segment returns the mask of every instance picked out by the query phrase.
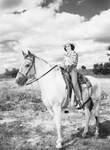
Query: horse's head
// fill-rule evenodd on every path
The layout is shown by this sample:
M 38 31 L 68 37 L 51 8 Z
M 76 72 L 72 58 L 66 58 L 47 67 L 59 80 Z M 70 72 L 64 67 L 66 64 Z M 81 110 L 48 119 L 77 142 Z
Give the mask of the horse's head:
M 23 52 L 22 51 L 24 58 L 24 59 L 18 73 L 15 81 L 18 85 L 22 86 L 25 85 L 28 80 L 34 77 L 36 73 L 35 66 L 35 56 L 29 51 L 28 50 L 28 54 L 27 54 Z

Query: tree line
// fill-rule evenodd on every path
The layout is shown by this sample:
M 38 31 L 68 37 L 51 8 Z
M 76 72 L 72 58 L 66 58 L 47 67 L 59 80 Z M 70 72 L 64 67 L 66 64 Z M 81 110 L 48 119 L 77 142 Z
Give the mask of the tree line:
M 110 75 L 110 63 L 108 62 L 103 64 L 102 63 L 98 64 L 99 63 L 95 64 L 94 63 L 93 69 L 93 73 L 97 75 Z
M 1 78 L 15 78 L 19 70 L 20 69 L 12 68 L 11 70 L 7 69 L 6 68 L 4 73 L 0 75 Z
M 84 66 L 81 66 L 81 70 L 80 68 L 82 74 L 94 75 L 92 74 L 97 75 L 110 75 L 110 63 L 108 62 L 104 63 L 105 64 L 102 63 L 98 64 L 98 63 L 93 65 L 93 68 L 91 69 L 87 69 L 86 66 L 82 65 Z M 15 78 L 19 70 L 19 69 L 14 68 L 10 69 L 12 70 L 6 69 L 4 73 L 0 75 L 1 78 Z

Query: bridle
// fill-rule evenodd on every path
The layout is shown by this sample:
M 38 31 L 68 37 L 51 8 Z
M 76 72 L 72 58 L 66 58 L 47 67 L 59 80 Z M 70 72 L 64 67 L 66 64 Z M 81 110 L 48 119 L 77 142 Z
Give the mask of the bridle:
M 35 75 L 36 74 L 35 63 L 35 57 L 33 57 L 33 60 L 27 57 L 24 59 L 28 59 L 28 60 L 32 61 L 32 62 L 27 72 L 25 73 L 27 74 L 24 74 L 19 71 L 18 73 L 24 77 L 28 79 L 27 76 L 31 69 L 32 69 L 32 68 L 34 64 L 34 69 L 35 71 L 33 75 L 31 77 Z
M 32 68 L 34 64 L 34 68 L 35 72 L 31 77 L 32 77 L 36 74 L 35 61 L 35 57 L 37 56 L 32 55 L 34 56 L 33 59 L 34 60 L 32 60 L 26 57 L 25 59 L 28 59 L 33 62 L 32 63 L 31 65 L 26 73 L 27 74 L 23 74 L 19 71 L 18 73 L 24 77 L 28 79 L 27 76 L 31 69 L 32 69 Z M 37 81 L 47 74 L 59 65 L 56 65 L 42 75 L 40 77 L 32 79 L 30 82 L 26 83 L 26 85 L 28 85 L 36 81 Z

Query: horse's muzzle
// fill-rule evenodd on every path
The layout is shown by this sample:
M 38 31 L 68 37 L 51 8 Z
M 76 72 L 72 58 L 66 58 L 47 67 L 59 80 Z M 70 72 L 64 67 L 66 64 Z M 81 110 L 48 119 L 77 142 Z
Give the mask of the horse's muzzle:
M 17 78 L 15 82 L 19 85 L 21 86 L 25 85 L 28 80 L 28 78 L 26 77 L 20 77 L 18 78 Z

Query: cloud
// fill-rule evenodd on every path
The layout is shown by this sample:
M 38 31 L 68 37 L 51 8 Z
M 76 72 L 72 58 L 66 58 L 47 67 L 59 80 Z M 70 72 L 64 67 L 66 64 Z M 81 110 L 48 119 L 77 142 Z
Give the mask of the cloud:
M 23 60 L 22 57 L 21 53 L 13 53 L 15 52 L 10 53 L 6 52 L 4 53 L 0 52 L 0 73 L 4 73 L 5 71 L 5 69 L 7 69 L 11 70 L 13 68 L 19 68 L 22 61 Z
M 79 61 L 78 66 L 80 69 L 82 65 L 84 65 L 88 68 L 93 68 L 93 65 L 97 63 L 103 63 L 108 61 L 107 54 L 106 55 L 107 51 L 106 48 L 107 50 L 106 44 L 102 43 L 95 42 L 92 40 L 86 40 L 80 41 L 82 40 L 76 42 L 76 52 L 78 52 L 79 56 Z
M 56 10 L 58 11 L 60 6 L 64 3 L 63 2 L 62 0 L 53 0 L 53 2 L 52 2 L 47 5 L 46 6 L 47 0 L 30 0 L 32 1 L 26 0 L 1 0 L 0 3 L 0 10 L 1 8 L 0 12 L 2 13 L 5 12 L 16 12 L 16 14 L 23 11 L 23 10 L 27 11 L 25 10 L 31 10 L 29 9 L 35 8 L 39 6 L 44 7 L 46 7 L 52 10 L 56 11 Z
M 78 0 L 77 5 L 81 5 L 82 3 L 86 1 L 87 0 Z
M 28 8 L 34 4 L 35 8 L 30 9 L 23 13 L 17 15 L 10 13 L 4 13 L 0 15 L 0 51 L 3 55 L 4 51 L 6 55 L 7 52 L 12 53 L 17 52 L 17 54 L 21 53 L 22 50 L 30 50 L 37 55 L 43 58 L 52 63 L 56 63 L 60 62 L 64 53 L 63 46 L 65 42 L 71 42 L 75 43 L 76 47 L 76 51 L 77 51 L 80 57 L 79 62 L 79 67 L 84 64 L 87 64 L 87 67 L 91 67 L 95 62 L 101 62 L 101 60 L 106 61 L 106 55 L 105 51 L 106 47 L 109 43 L 110 39 L 109 32 L 110 34 L 110 10 L 103 11 L 100 14 L 93 17 L 89 20 L 86 20 L 85 17 L 81 16 L 77 14 L 72 14 L 64 12 L 60 13 L 56 12 L 56 10 L 59 10 L 61 5 L 63 4 L 62 0 L 53 1 L 53 3 L 46 5 L 49 7 L 42 7 L 43 0 L 36 1 L 34 0 L 30 1 L 22 0 L 20 4 L 16 2 L 16 6 L 14 5 L 12 10 L 16 10 L 17 7 L 17 11 L 22 10 L 25 8 Z M 11 59 L 15 55 L 7 55 Z M 10 66 L 11 62 L 12 61 L 8 61 Z M 15 56 L 18 58 L 19 54 Z M 13 65 L 17 66 L 15 62 Z M 37 7 L 35 4 L 37 2 Z
M 91 34 L 91 38 L 92 36 L 95 40 L 102 39 L 100 38 L 104 39 L 105 38 L 106 40 L 107 36 L 109 40 L 110 38 L 110 37 L 108 33 L 110 32 L 110 21 L 108 19 L 110 16 L 110 8 L 109 10 L 101 12 L 100 15 L 97 15 L 92 18 L 91 19 L 88 23 L 88 25 L 87 23 L 88 27 L 92 29 L 90 33 Z
M 59 10 L 60 6 L 63 4 L 63 0 L 55 0 L 54 2 L 49 4 L 48 7 L 49 8 L 53 9 L 54 10 Z
M 41 3 L 44 3 L 44 0 L 30 0 L 32 1 L 28 0 L 1 0 L 0 3 L 0 13 L 10 12 L 19 11 L 17 12 L 29 9 L 34 8 L 43 4 Z
M 11 7 L 19 6 L 21 4 L 22 0 L 1 0 L 1 4 L 0 2 L 1 5 L 0 5 L 2 9 L 13 8 Z
M 109 41 L 110 24 L 109 18 L 110 16 L 110 8 L 109 10 L 101 12 L 99 15 L 96 15 L 89 20 L 84 20 L 84 19 L 83 17 L 81 21 L 81 17 L 79 15 L 80 20 L 79 18 L 79 24 L 77 24 L 78 22 L 77 20 L 74 25 L 76 26 L 72 26 L 70 29 L 70 34 L 69 36 L 73 35 L 72 36 L 72 38 L 75 38 L 77 40 L 86 39 L 84 40 L 88 39 L 96 41 L 101 41 L 99 40 L 103 39 L 101 42 L 102 42 L 106 41 L 104 39 L 108 40 L 107 39 L 107 37 Z M 73 16 L 72 14 L 71 16 Z
M 2 53 L 7 52 L 11 53 L 9 52 L 15 52 L 14 47 L 15 47 L 17 43 L 20 43 L 18 41 L 14 40 L 5 40 L 1 42 L 0 43 L 0 52 L 4 52 Z

